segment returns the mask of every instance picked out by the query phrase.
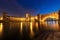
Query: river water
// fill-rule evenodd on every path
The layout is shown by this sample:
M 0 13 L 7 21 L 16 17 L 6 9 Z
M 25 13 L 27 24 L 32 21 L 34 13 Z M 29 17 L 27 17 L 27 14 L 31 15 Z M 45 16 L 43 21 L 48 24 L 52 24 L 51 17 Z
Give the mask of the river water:
M 39 25 L 38 27 L 38 22 L 33 23 L 35 22 L 26 22 L 28 23 L 24 22 L 16 23 L 10 22 L 9 26 L 7 23 L 7 27 L 4 27 L 3 23 L 0 23 L 0 40 L 15 40 L 13 39 L 20 40 L 29 40 L 33 39 L 34 36 L 39 33 L 39 27 L 38 29 Z M 56 28 L 55 27 L 57 23 L 58 22 L 55 22 L 51 23 L 53 22 L 48 22 L 48 25 L 46 26 L 51 25 L 53 26 L 49 26 L 52 28 Z M 54 25 L 52 25 L 52 24 L 53 24 Z M 42 26 L 41 25 L 41 27 L 42 27 Z M 49 28 L 50 27 L 48 27 L 48 28 Z

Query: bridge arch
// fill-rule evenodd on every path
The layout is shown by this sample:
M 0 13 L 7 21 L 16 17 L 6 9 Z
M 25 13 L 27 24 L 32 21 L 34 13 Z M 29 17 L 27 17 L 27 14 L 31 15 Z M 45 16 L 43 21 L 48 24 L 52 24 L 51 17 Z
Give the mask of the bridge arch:
M 50 18 L 59 20 L 58 19 L 58 17 L 54 16 L 47 16 L 43 18 L 42 21 L 43 23 L 46 19 Z

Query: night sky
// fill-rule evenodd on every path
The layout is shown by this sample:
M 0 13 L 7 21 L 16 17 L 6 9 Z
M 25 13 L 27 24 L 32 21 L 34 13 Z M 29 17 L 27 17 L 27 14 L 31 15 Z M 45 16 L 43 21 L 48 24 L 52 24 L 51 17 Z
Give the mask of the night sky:
M 2 15 L 2 12 L 6 12 L 4 11 L 8 12 L 8 15 L 19 16 L 23 16 L 27 13 L 31 14 L 32 15 L 37 15 L 38 13 L 41 14 L 45 14 L 58 11 L 60 8 L 60 0 L 0 0 L 0 15 Z

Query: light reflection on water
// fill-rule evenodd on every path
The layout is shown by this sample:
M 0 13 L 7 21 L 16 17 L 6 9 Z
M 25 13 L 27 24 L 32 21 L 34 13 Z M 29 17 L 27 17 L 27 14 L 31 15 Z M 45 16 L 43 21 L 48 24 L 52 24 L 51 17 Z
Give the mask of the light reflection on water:
M 0 23 L 0 36 L 2 36 L 3 30 L 3 25 L 4 24 Z
M 20 24 L 20 29 L 22 33 L 23 24 L 22 21 Z
M 29 36 L 33 37 L 34 33 L 33 30 L 33 26 L 31 21 L 30 24 L 30 31 L 31 35 Z
M 30 27 L 30 37 L 33 37 L 35 34 L 34 34 L 35 32 L 33 30 L 34 27 L 33 26 L 35 25 L 37 30 L 38 30 L 38 22 L 34 23 L 33 22 L 29 22 L 29 27 Z M 47 28 L 49 28 L 48 26 L 50 26 L 51 28 L 58 29 L 58 21 L 48 21 L 48 22 L 46 22 L 47 23 Z M 20 33 L 22 33 L 23 30 L 23 26 L 24 25 L 23 22 L 20 22 L 19 27 L 20 27 Z M 3 33 L 3 23 L 0 23 L 0 37 L 2 34 Z M 33 25 L 33 24 L 35 24 Z M 13 25 L 13 24 L 12 24 Z M 11 25 L 10 25 L 11 26 Z M 15 26 L 15 25 L 14 26 Z M 26 25 L 27 26 L 27 25 Z M 12 27 L 11 28 L 12 28 Z
M 38 22 L 36 22 L 36 28 L 38 31 Z
M 46 23 L 53 25 L 59 22 L 57 21 L 49 21 Z
M 58 21 L 47 21 L 45 22 L 48 29 L 48 27 L 52 29 L 57 29 L 58 31 L 59 28 Z

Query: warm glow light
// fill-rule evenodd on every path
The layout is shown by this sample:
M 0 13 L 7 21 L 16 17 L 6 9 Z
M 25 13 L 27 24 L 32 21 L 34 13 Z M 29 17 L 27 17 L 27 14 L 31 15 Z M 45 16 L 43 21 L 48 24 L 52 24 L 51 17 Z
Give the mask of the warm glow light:
M 3 30 L 3 25 L 4 24 L 0 23 L 0 36 L 2 34 Z
M 52 16 L 46 16 L 48 17 L 43 17 L 45 18 L 41 21 L 43 22 L 48 18 L 53 18 L 54 20 L 54 18 L 57 19 L 58 19 L 58 17 Z
M 37 15 L 36 17 L 35 15 L 35 19 L 38 19 Z
M 25 18 L 20 18 L 20 21 L 25 21 Z
M 21 21 L 20 26 L 21 31 L 22 33 L 22 28 L 23 26 Z
M 33 31 L 32 28 L 32 22 L 30 22 L 30 27 L 31 33 Z
M 35 18 L 31 17 L 31 21 L 32 20 Z
M 57 23 L 53 23 L 51 24 L 50 22 L 50 24 L 46 22 L 42 22 L 45 24 L 42 24 L 46 27 L 44 28 L 55 30 L 59 30 L 59 28 L 58 21 L 55 22 Z M 53 22 L 53 21 L 52 20 L 52 22 Z
M 53 18 L 58 19 L 58 14 L 57 13 L 53 13 L 51 14 L 50 14 L 46 16 L 42 19 L 42 23 L 43 22 L 48 18 L 52 18 L 55 19 Z
M 26 18 L 27 17 L 30 15 L 26 14 Z
M 38 22 L 36 22 L 36 28 L 38 31 Z
M 1 20 L 3 20 L 2 16 L 0 19 Z
M 31 35 L 29 36 L 33 37 L 34 33 L 33 32 L 33 26 L 31 21 L 30 24 L 30 31 Z
M 31 21 L 34 21 L 34 17 L 31 17 Z

